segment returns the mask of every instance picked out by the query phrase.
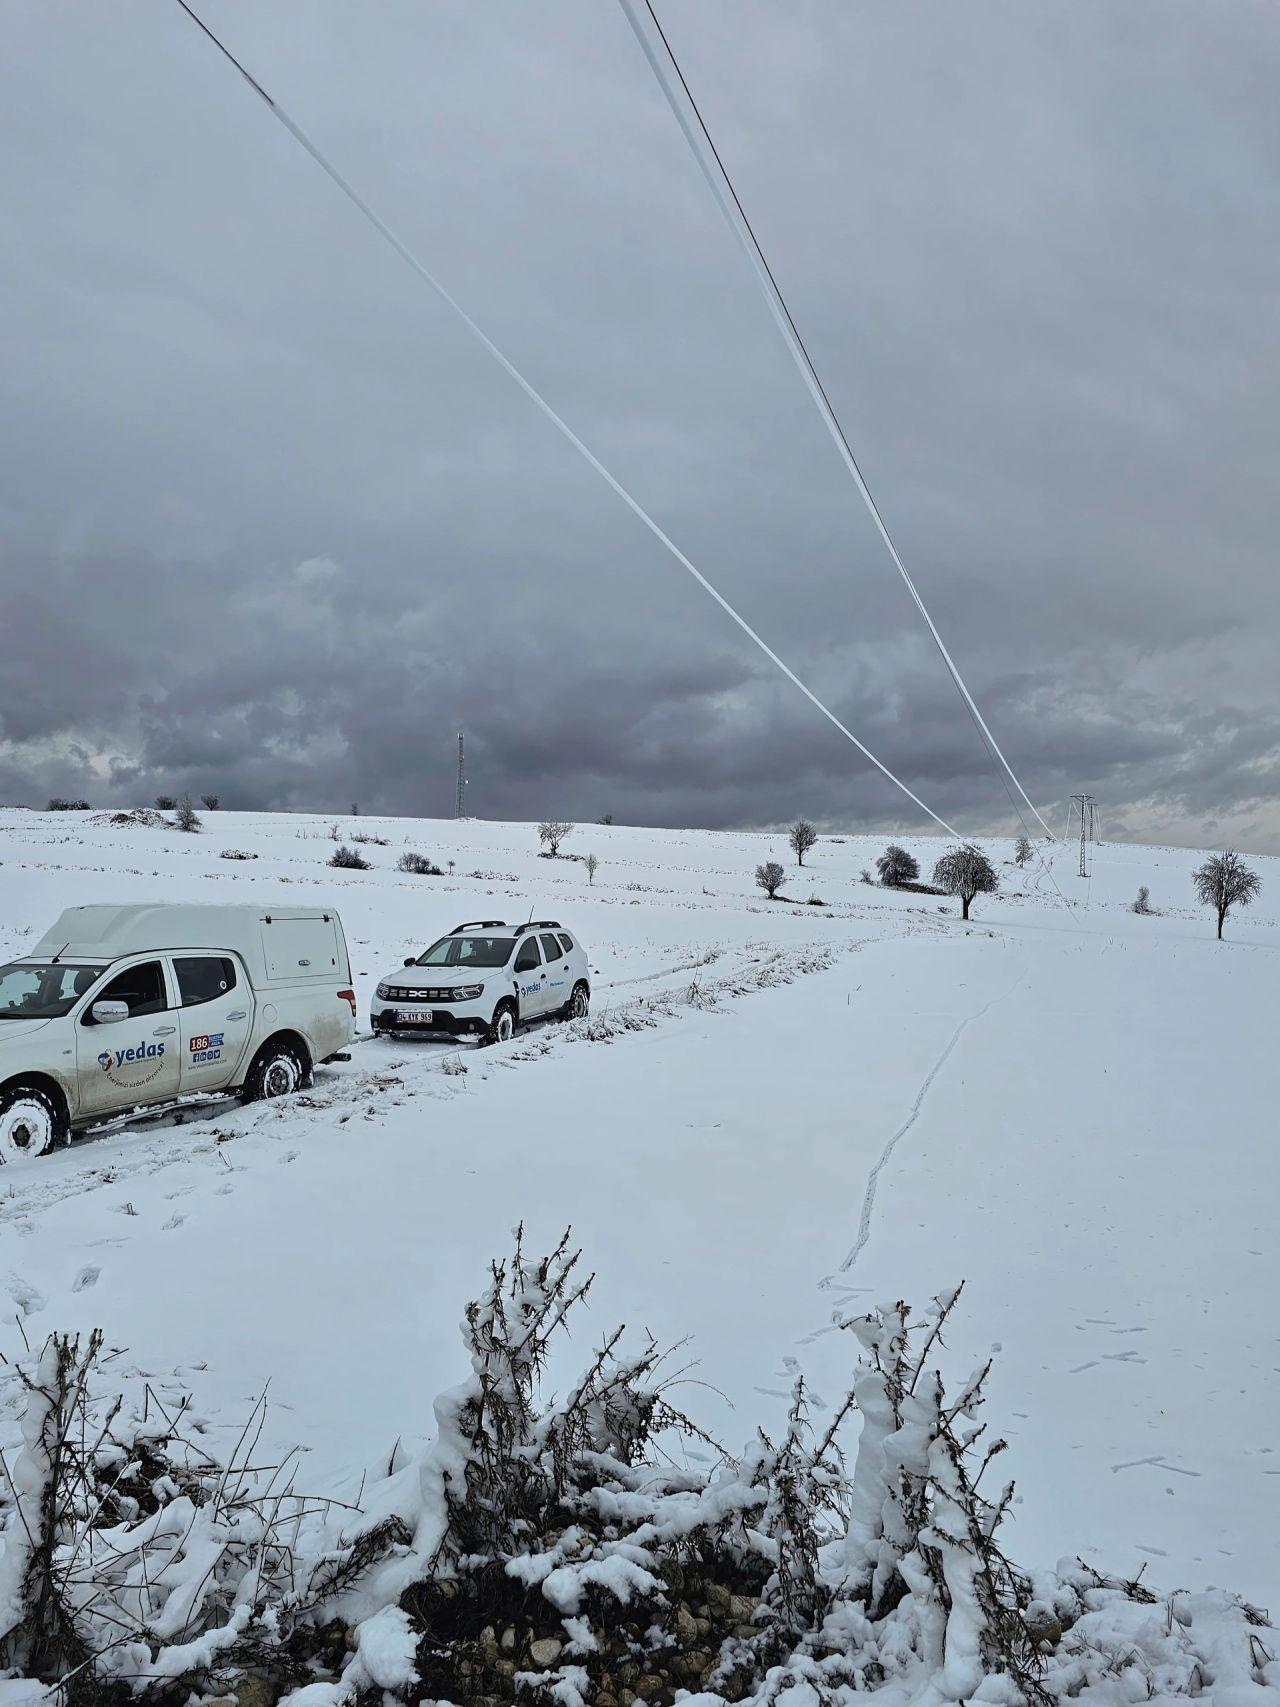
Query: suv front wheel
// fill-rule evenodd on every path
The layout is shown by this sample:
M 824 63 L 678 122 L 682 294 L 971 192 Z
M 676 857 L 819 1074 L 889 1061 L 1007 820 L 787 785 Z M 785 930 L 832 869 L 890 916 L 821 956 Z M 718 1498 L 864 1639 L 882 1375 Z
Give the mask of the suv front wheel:
M 484 1040 L 488 1045 L 508 1041 L 513 1037 L 518 1025 L 518 1018 L 515 1003 L 509 999 L 503 999 L 497 1006 Z

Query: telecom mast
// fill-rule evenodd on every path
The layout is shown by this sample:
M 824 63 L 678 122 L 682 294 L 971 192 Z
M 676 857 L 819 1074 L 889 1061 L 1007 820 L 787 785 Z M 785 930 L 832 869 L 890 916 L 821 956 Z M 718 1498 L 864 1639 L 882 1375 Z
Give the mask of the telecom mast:
M 462 820 L 465 816 L 465 794 L 466 780 L 465 776 L 464 739 L 463 731 L 458 732 L 458 748 L 456 802 L 455 816 L 457 820 Z

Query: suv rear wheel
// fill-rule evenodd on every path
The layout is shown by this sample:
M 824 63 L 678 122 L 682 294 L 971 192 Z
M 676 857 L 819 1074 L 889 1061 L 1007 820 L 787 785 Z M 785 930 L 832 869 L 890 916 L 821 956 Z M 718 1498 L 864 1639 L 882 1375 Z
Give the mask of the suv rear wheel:
M 56 1138 L 66 1135 L 64 1116 L 49 1093 L 37 1085 L 17 1083 L 0 1092 L 0 1158 L 7 1161 L 40 1155 L 52 1146 Z
M 569 1000 L 563 1011 L 563 1017 L 567 1020 L 578 1020 L 586 1017 L 589 1011 L 590 1001 L 589 989 L 585 982 L 579 981 L 574 987 Z

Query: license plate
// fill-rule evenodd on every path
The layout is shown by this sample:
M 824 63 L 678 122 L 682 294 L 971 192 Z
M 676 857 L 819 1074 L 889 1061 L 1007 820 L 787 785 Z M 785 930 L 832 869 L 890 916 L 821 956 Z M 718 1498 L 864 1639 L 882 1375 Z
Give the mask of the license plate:
M 432 1009 L 426 1008 L 397 1009 L 393 1021 L 397 1025 L 420 1025 L 429 1026 L 433 1023 L 434 1013 Z

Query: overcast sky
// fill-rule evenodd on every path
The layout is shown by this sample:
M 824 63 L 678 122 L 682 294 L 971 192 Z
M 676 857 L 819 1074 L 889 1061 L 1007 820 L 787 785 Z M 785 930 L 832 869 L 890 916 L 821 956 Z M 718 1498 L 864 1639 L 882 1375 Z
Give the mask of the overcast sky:
M 801 813 L 836 827 L 920 828 L 914 811 L 749 644 L 352 209 L 170 0 L 9 0 L 0 92 L 0 803 L 71 792 L 104 804 L 215 790 L 227 805 L 452 814 L 456 728 L 466 726 L 473 814 L 720 826 L 771 824 Z M 1280 30 L 1273 0 L 896 0 L 662 0 L 660 14 L 910 570 L 1008 758 L 1052 823 L 1072 791 L 1094 792 L 1111 835 L 1279 850 L 1280 422 Z M 207 20 L 744 615 L 919 796 L 964 830 L 1016 830 L 1006 795 L 785 351 L 618 6 L 602 0 L 202 0 Z

